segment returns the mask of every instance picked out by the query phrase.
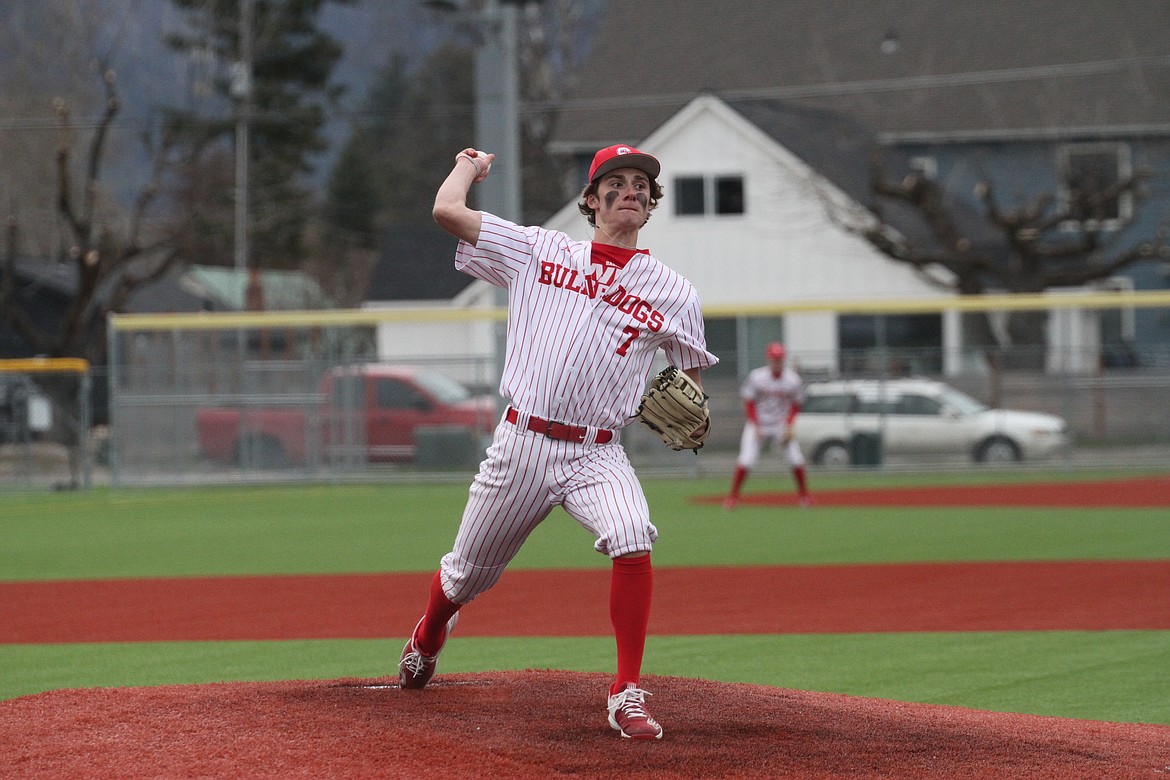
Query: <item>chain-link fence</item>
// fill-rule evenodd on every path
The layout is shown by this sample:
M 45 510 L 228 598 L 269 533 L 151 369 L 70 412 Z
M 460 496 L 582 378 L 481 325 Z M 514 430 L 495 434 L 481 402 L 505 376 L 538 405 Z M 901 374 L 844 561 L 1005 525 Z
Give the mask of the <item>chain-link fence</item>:
M 496 349 L 502 311 L 433 309 L 407 312 L 302 312 L 243 315 L 132 316 L 116 318 L 111 327 L 110 403 L 109 479 L 119 485 L 254 481 L 303 481 L 467 479 L 475 469 L 503 408 L 497 394 L 499 365 Z M 1099 340 L 1053 340 L 1042 346 L 1015 349 L 1009 359 L 994 351 L 947 341 L 936 346 L 879 343 L 818 348 L 801 344 L 799 315 L 778 311 L 709 318 L 709 342 L 724 362 L 703 376 L 714 419 L 713 432 L 700 458 L 667 450 L 641 425 L 626 427 L 621 439 L 640 471 L 687 474 L 730 472 L 744 418 L 739 383 L 763 359 L 752 361 L 762 339 L 785 339 L 791 363 L 815 389 L 824 382 L 843 379 L 868 380 L 901 395 L 907 378 L 936 380 L 935 391 L 958 391 L 987 406 L 1056 416 L 1066 425 L 1069 446 L 1036 456 L 1021 444 L 1013 467 L 1084 468 L 1165 466 L 1170 455 L 1170 420 L 1164 412 L 1170 384 L 1170 356 L 1165 347 L 1145 348 L 1141 361 L 1113 365 Z M 876 418 L 887 436 L 878 459 L 863 464 L 893 469 L 963 468 L 979 462 L 977 441 L 945 453 L 936 446 L 900 448 L 899 426 L 915 421 L 926 439 L 945 435 L 924 423 L 943 421 L 954 431 L 962 414 L 939 400 L 936 420 L 895 416 L 909 405 L 894 398 Z M 815 466 L 819 442 L 804 441 Z

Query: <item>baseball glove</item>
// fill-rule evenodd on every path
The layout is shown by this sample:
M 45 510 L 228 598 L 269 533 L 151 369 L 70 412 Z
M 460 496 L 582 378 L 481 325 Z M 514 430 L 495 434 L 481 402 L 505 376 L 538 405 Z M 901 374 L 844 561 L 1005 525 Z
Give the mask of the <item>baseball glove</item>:
M 676 367 L 669 366 L 652 379 L 636 413 L 640 420 L 657 433 L 667 446 L 676 451 L 689 449 L 695 452 L 705 444 L 709 431 L 709 420 L 708 397 L 688 375 Z

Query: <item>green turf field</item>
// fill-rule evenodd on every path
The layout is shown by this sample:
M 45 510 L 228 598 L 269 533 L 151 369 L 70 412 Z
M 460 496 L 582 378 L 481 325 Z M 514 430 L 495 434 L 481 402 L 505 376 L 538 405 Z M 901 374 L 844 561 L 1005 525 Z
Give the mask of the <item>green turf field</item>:
M 450 546 L 466 495 L 466 484 L 130 490 L 6 495 L 0 503 L 0 581 L 90 578 L 403 571 L 429 572 Z M 649 637 L 644 672 L 1040 714 L 1170 724 L 1170 631 L 1103 631 L 1095 632 L 945 633 L 679 637 Z M 725 477 L 690 480 L 646 480 L 645 487 L 661 537 L 655 552 L 655 566 L 1005 560 L 1170 559 L 1170 509 L 1038 509 L 743 508 L 729 516 L 717 505 L 693 504 L 690 497 L 723 493 Z M 60 688 L 218 681 L 382 676 L 393 672 L 402 638 L 379 641 L 192 642 L 0 646 L 0 699 Z M 531 640 L 463 638 L 444 651 L 442 672 L 535 668 L 610 671 L 613 641 L 605 638 Z M 606 567 L 606 560 L 592 551 L 590 537 L 558 511 L 530 539 L 514 567 Z M 819 488 L 980 480 L 987 476 L 925 477 L 874 474 L 817 480 Z M 760 477 L 749 491 L 790 490 L 789 480 Z M 1029 478 L 1000 473 L 996 480 Z

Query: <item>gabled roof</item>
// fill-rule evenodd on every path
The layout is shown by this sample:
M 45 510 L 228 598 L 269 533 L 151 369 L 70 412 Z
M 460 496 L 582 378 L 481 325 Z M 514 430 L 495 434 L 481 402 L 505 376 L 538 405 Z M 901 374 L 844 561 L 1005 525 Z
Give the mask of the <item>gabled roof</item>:
M 173 268 L 160 278 L 137 288 L 126 301 L 125 310 L 129 313 L 173 313 L 202 311 L 214 307 L 211 301 L 194 293 L 183 284 L 183 268 Z
M 720 4 L 709 0 L 640 0 L 636 2 L 609 2 L 592 50 L 565 105 L 553 147 L 560 151 L 583 152 L 630 138 L 644 138 L 697 94 L 711 92 L 732 103 L 747 99 L 779 99 L 805 108 L 841 113 L 870 128 L 882 139 L 962 139 L 1157 133 L 1170 135 L 1170 4 L 1164 0 L 752 0 Z
M 640 236 L 639 245 L 647 247 L 697 287 L 708 310 L 723 312 L 780 301 L 819 300 L 835 297 L 901 297 L 940 292 L 909 266 L 890 260 L 849 228 L 862 218 L 855 204 L 868 198 L 865 182 L 849 184 L 852 170 L 866 171 L 869 147 L 865 130 L 840 117 L 788 106 L 780 101 L 755 101 L 742 112 L 711 93 L 697 96 L 646 137 L 629 139 L 636 146 L 661 156 L 665 194 L 662 206 Z M 673 197 L 678 177 L 741 175 L 747 210 L 725 218 L 711 214 L 698 217 L 677 214 Z M 543 224 L 579 239 L 587 239 L 591 232 L 572 199 Z M 807 160 L 832 161 L 828 168 L 842 173 L 833 180 Z M 924 242 L 930 238 L 912 224 L 901 231 Z M 784 140 L 788 135 L 800 136 L 799 155 Z M 806 134 L 806 129 L 827 127 L 833 130 Z
M 247 308 L 246 291 L 248 284 L 248 271 L 238 271 L 234 268 L 195 265 L 190 267 L 181 275 L 180 282 L 183 289 L 200 299 L 213 310 L 242 311 Z M 263 270 L 259 273 L 258 278 L 263 294 L 264 309 L 269 311 L 336 308 L 336 304 L 326 295 L 316 281 L 303 272 L 295 271 Z
M 206 310 L 242 310 L 244 306 L 243 296 L 248 274 L 236 272 L 233 268 L 194 265 L 186 268 L 176 267 L 161 277 L 137 287 L 126 302 L 125 311 L 136 313 L 187 312 Z M 64 306 L 77 293 L 77 269 L 72 263 L 24 257 L 16 261 L 17 284 L 16 299 L 35 309 L 47 309 Z M 265 296 L 266 309 L 333 308 L 333 304 L 314 281 L 301 272 L 262 271 L 260 277 Z M 113 282 L 108 280 L 97 296 L 99 301 L 104 301 Z
M 728 106 L 818 172 L 859 203 L 866 203 L 870 200 L 868 172 L 869 158 L 877 143 L 872 132 L 851 118 L 829 111 L 803 106 L 785 101 L 752 99 L 726 102 Z
M 881 149 L 874 135 L 850 117 L 781 100 L 754 100 L 727 101 L 726 106 L 750 122 L 784 150 L 796 156 L 813 171 L 859 205 L 869 208 L 875 205 L 870 179 L 871 156 L 878 150 L 891 170 L 905 170 L 907 155 L 896 149 Z M 936 247 L 936 241 L 921 213 L 908 205 L 884 198 L 879 205 L 883 221 L 915 244 L 923 248 Z M 961 199 L 951 199 L 949 208 L 958 228 L 985 252 L 996 252 L 1003 239 L 968 202 Z M 719 100 L 715 95 L 695 100 L 692 105 L 708 100 Z M 681 114 L 670 121 L 677 122 Z
M 22 256 L 15 259 L 16 276 L 14 297 L 17 304 L 25 307 L 30 311 L 52 309 L 54 318 L 59 316 L 57 309 L 63 309 L 76 294 L 78 285 L 77 268 L 72 262 Z M 203 301 L 182 288 L 178 280 L 180 270 L 173 270 L 160 278 L 138 287 L 126 302 L 126 311 L 133 312 L 199 311 L 203 306 Z M 113 282 L 108 279 L 96 296 L 98 304 L 105 302 Z M 0 267 L 0 277 L 4 273 Z
M 15 277 L 15 294 L 18 299 L 28 299 L 49 292 L 66 298 L 72 296 L 77 286 L 76 271 L 70 262 L 61 262 L 47 259 L 17 256 L 14 263 Z M 4 274 L 5 268 L 0 265 L 0 275 Z

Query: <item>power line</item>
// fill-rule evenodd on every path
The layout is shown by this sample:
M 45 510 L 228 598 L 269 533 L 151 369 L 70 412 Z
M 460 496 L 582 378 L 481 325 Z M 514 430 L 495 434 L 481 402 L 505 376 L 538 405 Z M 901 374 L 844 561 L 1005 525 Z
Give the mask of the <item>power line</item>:
M 943 74 L 917 75 L 897 78 L 720 90 L 716 92 L 724 100 L 796 99 L 884 93 L 920 89 L 934 89 L 1103 75 L 1139 68 L 1162 68 L 1170 66 L 1170 55 L 1153 56 Z M 631 106 L 656 107 L 687 104 L 695 95 L 696 91 L 683 92 L 521 102 L 520 113 L 529 114 L 552 110 L 569 111 L 592 111 Z M 0 131 L 56 129 L 57 120 L 45 118 L 9 118 L 0 121 Z M 366 119 L 389 118 L 402 115 L 340 109 L 330 113 L 333 119 Z M 112 123 L 111 128 L 141 128 L 151 124 L 147 117 L 128 117 Z M 70 126 L 81 129 L 94 129 L 100 124 L 100 118 L 76 118 Z M 459 115 L 471 109 L 463 107 L 433 109 L 436 116 Z
M 1153 68 L 1170 66 L 1170 55 L 1161 55 L 1074 63 L 940 74 L 918 75 L 885 79 L 864 80 L 754 88 L 715 90 L 723 100 L 790 99 L 883 93 L 916 89 L 931 89 L 1043 80 L 1115 73 L 1138 67 Z M 684 104 L 694 97 L 694 92 L 648 95 L 628 95 L 546 102 L 544 106 L 572 110 L 593 110 L 631 106 L 658 106 Z

